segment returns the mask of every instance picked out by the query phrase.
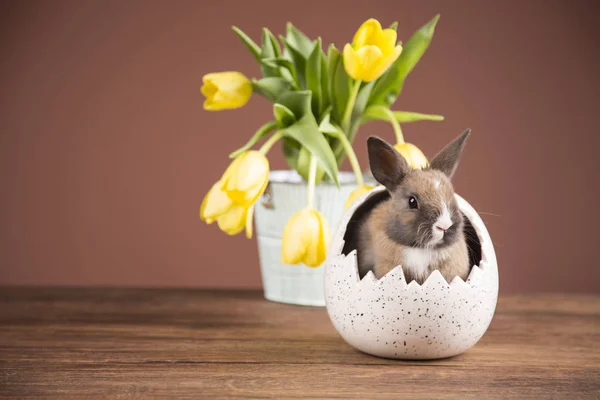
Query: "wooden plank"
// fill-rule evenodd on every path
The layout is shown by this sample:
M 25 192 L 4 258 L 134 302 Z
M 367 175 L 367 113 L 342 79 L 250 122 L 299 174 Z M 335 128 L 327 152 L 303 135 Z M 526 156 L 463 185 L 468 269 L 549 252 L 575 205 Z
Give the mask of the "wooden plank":
M 373 398 L 599 398 L 600 391 L 600 300 L 599 296 L 549 295 L 501 297 L 496 315 L 488 332 L 474 348 L 454 358 L 423 362 L 380 359 L 358 352 L 345 343 L 334 330 L 324 309 L 266 302 L 258 292 L 180 290 L 115 289 L 2 288 L 0 294 L 0 396 L 44 395 L 59 398 L 69 396 L 102 397 L 107 395 L 144 396 L 170 395 L 179 398 Z

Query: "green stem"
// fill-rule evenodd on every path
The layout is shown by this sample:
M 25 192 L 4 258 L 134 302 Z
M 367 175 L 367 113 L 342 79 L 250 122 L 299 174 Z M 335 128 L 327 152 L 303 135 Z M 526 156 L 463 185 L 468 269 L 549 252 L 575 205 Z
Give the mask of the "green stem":
M 233 152 L 228 156 L 231 158 L 235 158 L 252 147 L 261 139 L 278 126 L 278 123 L 275 121 L 270 121 L 260 127 L 254 134 L 251 138 L 244 146 Z
M 353 149 L 348 139 L 341 130 L 334 133 L 326 133 L 338 139 L 341 143 L 347 155 L 352 168 L 354 173 L 356 177 L 357 183 L 361 187 L 364 183 L 362 173 L 359 162 Z
M 343 117 L 342 122 L 342 129 L 346 132 L 349 127 L 349 125 L 352 113 L 355 103 L 362 81 L 360 80 L 356 80 L 353 85 Z
M 385 108 L 385 111 L 388 116 L 388 120 L 392 126 L 396 138 L 397 144 L 403 144 L 404 142 L 403 132 L 402 131 L 399 123 L 396 119 L 394 114 L 389 108 Z
M 309 174 L 308 190 L 307 197 L 307 207 L 312 209 L 313 205 L 315 185 L 317 166 L 317 161 L 315 157 L 311 155 Z
M 265 155 L 269 152 L 271 148 L 276 142 L 282 138 L 283 134 L 281 131 L 278 131 L 270 137 L 261 147 L 258 151 Z

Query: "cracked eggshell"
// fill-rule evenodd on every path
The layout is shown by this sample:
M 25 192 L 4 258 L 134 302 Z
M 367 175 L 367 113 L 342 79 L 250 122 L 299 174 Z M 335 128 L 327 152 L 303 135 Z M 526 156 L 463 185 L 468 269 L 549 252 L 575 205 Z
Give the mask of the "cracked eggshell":
M 459 207 L 475 231 L 481 248 L 481 259 L 478 264 L 473 266 L 466 282 L 458 276 L 450 284 L 435 270 L 421 286 L 414 281 L 407 285 L 400 265 L 378 281 L 371 271 L 360 281 L 357 265 L 356 250 L 343 255 L 344 241 L 349 221 L 358 208 L 373 196 L 385 190 L 380 186 L 360 197 L 346 212 L 330 245 L 325 272 L 325 294 L 327 311 L 335 328 L 347 343 L 361 351 L 378 357 L 402 359 L 437 359 L 457 355 L 474 346 L 485 333 L 494 315 L 498 293 L 498 273 L 496 256 L 490 236 L 481 218 L 466 200 L 456 195 Z

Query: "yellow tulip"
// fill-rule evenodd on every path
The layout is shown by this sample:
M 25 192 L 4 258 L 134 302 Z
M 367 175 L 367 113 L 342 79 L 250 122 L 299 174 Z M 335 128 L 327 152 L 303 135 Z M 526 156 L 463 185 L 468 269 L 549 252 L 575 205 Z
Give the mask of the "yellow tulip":
M 229 235 L 235 235 L 241 232 L 246 226 L 248 209 L 238 205 L 233 205 L 227 212 L 217 217 L 217 223 L 220 229 L 224 232 Z
M 407 162 L 409 166 L 413 169 L 422 169 L 427 167 L 428 163 L 427 159 L 423 153 L 418 147 L 413 144 L 409 143 L 403 143 L 401 144 L 396 144 L 394 147 L 403 157 Z
M 220 216 L 228 212 L 233 205 L 233 203 L 226 193 L 221 190 L 222 181 L 219 181 L 214 184 L 205 196 L 200 207 L 200 218 L 208 224 L 212 223 Z
M 223 190 L 231 200 L 238 204 L 244 205 L 246 208 L 253 204 L 264 191 L 268 183 L 269 173 L 269 162 L 265 155 L 258 151 L 254 150 L 250 150 L 238 155 L 226 170 L 221 179 L 222 183 L 221 190 Z
M 302 263 L 311 267 L 317 267 L 325 261 L 330 238 L 330 232 L 328 223 L 325 219 L 318 211 L 311 207 L 307 207 L 292 215 L 284 229 L 282 241 L 282 263 L 287 264 L 297 264 Z
M 249 79 L 240 72 L 220 72 L 216 73 L 209 73 L 203 77 L 203 85 L 200 90 L 206 99 L 203 105 L 204 109 L 213 111 L 218 110 L 239 108 L 245 105 L 252 95 L 252 85 Z
M 347 199 L 345 203 L 344 208 L 345 210 L 349 208 L 354 202 L 364 194 L 373 189 L 373 187 L 368 185 L 363 185 L 358 187 L 353 191 L 351 193 Z
M 251 150 L 243 153 L 232 162 L 218 182 L 214 184 L 204 198 L 200 208 L 200 218 L 208 224 L 217 221 L 219 228 L 229 235 L 235 235 L 245 229 L 247 238 L 251 238 L 253 233 L 252 228 L 254 209 L 254 204 L 258 198 L 264 191 L 268 183 L 269 165 L 267 158 L 260 152 Z
M 344 66 L 349 76 L 356 80 L 360 80 L 367 82 L 377 79 L 393 64 L 402 52 L 402 46 L 396 43 L 397 35 L 396 31 L 392 29 L 383 29 L 378 21 L 374 19 L 369 19 L 361 25 L 354 37 L 352 44 L 346 44 L 343 51 Z
M 233 203 L 226 193 L 221 190 L 222 181 L 218 181 L 211 188 L 203 200 L 200 210 L 200 218 L 208 224 L 212 224 L 216 220 L 219 227 L 222 231 L 230 235 L 235 235 L 242 231 L 246 225 L 248 209 L 243 206 Z

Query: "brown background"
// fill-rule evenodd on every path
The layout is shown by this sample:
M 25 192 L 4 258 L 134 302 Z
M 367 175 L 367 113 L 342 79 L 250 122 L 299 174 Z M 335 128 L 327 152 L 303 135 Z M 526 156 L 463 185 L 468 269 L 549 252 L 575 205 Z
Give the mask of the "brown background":
M 227 154 L 239 145 L 272 114 L 269 104 L 259 96 L 238 111 L 211 113 L 202 110 L 201 77 L 207 72 L 236 69 L 257 77 L 258 66 L 229 27 L 235 23 L 256 39 L 263 25 L 280 34 L 289 20 L 313 37 L 318 35 L 342 48 L 363 20 L 375 16 L 386 26 L 397 19 L 402 40 L 437 13 L 442 15 L 431 48 L 410 77 L 395 108 L 444 114 L 447 121 L 405 125 L 405 136 L 431 155 L 468 126 L 474 130 L 455 180 L 456 189 L 479 211 L 498 215 L 483 214 L 495 243 L 501 272 L 501 292 L 554 291 L 599 292 L 598 243 L 600 224 L 598 202 L 600 133 L 597 126 L 600 61 L 598 7 L 594 1 L 301 1 L 25 1 L 3 2 L 0 11 L 0 162 L 1 181 L 0 234 L 0 284 L 260 287 L 256 242 L 228 236 L 198 220 L 198 207 L 205 192 L 228 164 Z M 366 165 L 365 138 L 373 133 L 392 139 L 391 129 L 383 123 L 364 126 L 356 142 L 360 160 Z M 271 159 L 273 168 L 285 168 L 281 153 L 275 150 Z

